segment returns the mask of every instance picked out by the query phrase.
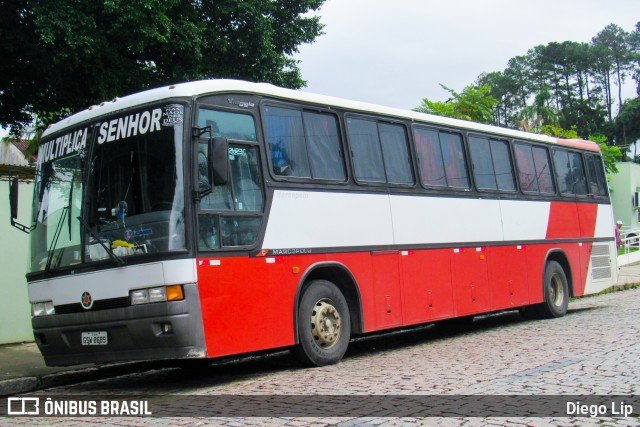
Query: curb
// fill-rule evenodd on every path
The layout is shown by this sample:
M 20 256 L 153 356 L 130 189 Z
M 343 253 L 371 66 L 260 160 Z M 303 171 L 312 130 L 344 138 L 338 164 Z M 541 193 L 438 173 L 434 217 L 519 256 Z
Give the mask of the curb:
M 77 370 L 72 370 L 32 377 L 18 378 L 0 381 L 0 397 L 8 396 L 36 391 L 54 387 L 75 384 L 83 382 L 109 378 L 157 369 L 172 368 L 176 364 L 169 361 L 155 361 L 133 362 L 126 363 L 105 365 Z

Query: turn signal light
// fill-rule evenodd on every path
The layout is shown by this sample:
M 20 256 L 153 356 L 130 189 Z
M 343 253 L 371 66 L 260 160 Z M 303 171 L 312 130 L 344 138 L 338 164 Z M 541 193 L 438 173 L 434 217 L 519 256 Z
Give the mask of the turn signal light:
M 167 286 L 166 289 L 166 297 L 167 301 L 171 301 L 180 300 L 184 299 L 184 295 L 183 293 L 182 286 L 180 285 L 176 285 L 172 286 Z

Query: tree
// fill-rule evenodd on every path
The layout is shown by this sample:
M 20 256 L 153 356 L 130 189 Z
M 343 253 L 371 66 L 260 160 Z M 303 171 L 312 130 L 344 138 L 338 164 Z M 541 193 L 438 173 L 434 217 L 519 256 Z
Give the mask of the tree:
M 521 110 L 519 121 L 517 123 L 519 129 L 530 132 L 539 133 L 539 128 L 545 125 L 558 125 L 558 113 L 555 107 L 549 104 L 552 98 L 551 92 L 547 89 L 543 89 L 536 95 L 534 104 L 526 107 Z
M 617 163 L 623 156 L 622 152 L 619 147 L 615 146 L 611 146 L 607 145 L 606 138 L 591 137 L 590 139 L 597 143 L 600 147 L 602 154 L 603 159 L 605 166 L 605 172 L 610 175 L 618 173 Z
M 601 55 L 600 60 L 600 68 L 603 77 L 607 83 L 609 92 L 609 106 L 611 105 L 611 101 L 610 74 L 615 75 L 617 83 L 619 107 L 621 108 L 623 103 L 622 98 L 622 83 L 626 76 L 629 69 L 630 55 L 630 51 L 628 43 L 629 39 L 628 33 L 618 26 L 614 24 L 609 24 L 599 33 L 593 39 L 593 43 L 600 48 Z M 609 108 L 609 120 L 612 121 L 611 109 Z M 608 72 L 608 76 L 603 74 Z
M 633 77 L 636 82 L 636 93 L 640 96 L 640 22 L 637 22 L 634 31 L 629 34 L 628 40 L 631 52 L 631 60 L 635 62 L 635 66 L 634 70 Z
M 483 86 L 468 86 L 463 89 L 461 94 L 441 84 L 440 86 L 451 94 L 451 98 L 444 102 L 434 102 L 424 98 L 421 105 L 413 110 L 417 111 L 442 116 L 488 124 L 492 123 L 493 119 L 493 108 L 500 102 L 489 95 L 491 87 L 487 85 Z
M 307 12 L 318 9 L 325 0 L 245 0 L 241 2 L 231 0 L 209 1 L 177 0 L 0 0 L 0 99 L 0 126 L 10 126 L 17 132 L 37 115 L 44 125 L 97 102 L 148 88 L 189 80 L 220 77 L 269 82 L 286 87 L 297 88 L 304 86 L 297 63 L 291 56 L 301 43 L 311 43 L 323 32 L 319 17 L 308 16 Z
M 614 127 L 615 131 L 616 139 L 620 142 L 619 145 L 628 146 L 640 139 L 640 97 L 637 97 L 624 103 L 620 113 L 616 119 Z
M 515 120 L 514 118 L 517 110 L 518 98 L 514 95 L 517 91 L 517 83 L 513 78 L 505 73 L 499 72 L 493 72 L 489 73 L 484 73 L 479 76 L 475 84 L 477 86 L 482 86 L 489 85 L 491 89 L 488 95 L 499 101 L 494 107 L 493 119 L 492 124 L 507 127 L 511 125 Z
M 632 75 L 640 87 L 640 22 L 634 32 L 628 33 L 613 23 L 592 38 L 591 43 L 557 42 L 536 46 L 523 55 L 510 59 L 506 69 L 501 72 L 484 72 L 476 80 L 477 85 L 489 84 L 492 88 L 490 94 L 499 101 L 494 111 L 494 124 L 514 128 L 518 127 L 530 129 L 539 126 L 544 115 L 543 106 L 549 113 L 554 109 L 558 127 L 568 129 L 575 126 L 579 135 L 584 138 L 591 134 L 606 134 L 613 143 L 619 143 L 612 130 L 615 119 L 613 107 L 617 103 L 619 107 L 624 103 L 621 90 L 626 77 Z

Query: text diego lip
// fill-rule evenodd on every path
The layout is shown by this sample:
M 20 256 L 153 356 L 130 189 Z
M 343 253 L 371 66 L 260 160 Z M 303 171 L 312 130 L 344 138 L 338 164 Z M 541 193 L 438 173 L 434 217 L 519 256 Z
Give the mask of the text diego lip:
M 566 402 L 566 409 L 567 415 L 576 416 L 588 416 L 594 418 L 604 416 L 609 416 L 616 417 L 614 416 L 629 417 L 633 412 L 633 406 L 622 401 L 619 402 L 613 401 L 608 404 L 584 404 L 579 401 L 573 402 Z

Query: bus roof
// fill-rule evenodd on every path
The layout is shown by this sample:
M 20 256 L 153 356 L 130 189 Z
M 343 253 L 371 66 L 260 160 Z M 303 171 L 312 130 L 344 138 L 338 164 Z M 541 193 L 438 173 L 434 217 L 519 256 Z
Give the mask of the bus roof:
M 465 129 L 471 131 L 485 132 L 513 138 L 525 139 L 594 151 L 600 151 L 599 147 L 595 142 L 579 139 L 565 140 L 542 135 L 455 119 L 373 104 L 278 87 L 267 83 L 255 83 L 237 80 L 220 79 L 187 82 L 153 89 L 114 99 L 89 108 L 66 118 L 52 125 L 43 133 L 44 137 L 68 127 L 97 119 L 108 114 L 129 108 L 171 98 L 186 97 L 196 97 L 208 94 L 223 93 L 246 93 L 270 96 L 282 99 L 313 103 L 365 112 L 370 112 L 400 118 Z

